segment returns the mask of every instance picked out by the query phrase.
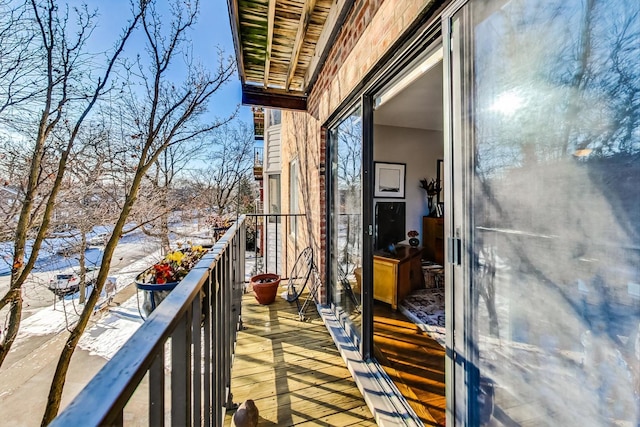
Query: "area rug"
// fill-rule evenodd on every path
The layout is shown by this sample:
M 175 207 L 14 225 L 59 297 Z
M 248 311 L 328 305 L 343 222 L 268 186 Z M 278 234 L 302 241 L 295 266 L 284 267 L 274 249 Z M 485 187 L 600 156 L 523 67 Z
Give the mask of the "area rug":
M 442 346 L 445 347 L 445 317 L 444 300 L 445 296 L 444 289 L 421 289 L 413 292 L 398 305 L 401 312 L 421 329 Z

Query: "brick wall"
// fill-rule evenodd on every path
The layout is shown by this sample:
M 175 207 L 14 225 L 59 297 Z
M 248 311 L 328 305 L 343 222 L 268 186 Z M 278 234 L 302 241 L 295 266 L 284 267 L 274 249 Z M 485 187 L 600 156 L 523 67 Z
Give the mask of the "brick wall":
M 305 223 L 308 242 L 314 249 L 314 255 L 324 284 L 326 276 L 325 267 L 325 252 L 327 247 L 326 186 L 330 165 L 326 164 L 325 153 L 328 135 L 322 125 L 340 104 L 395 42 L 433 0 L 357 0 L 331 49 L 308 99 L 308 112 L 282 112 L 282 154 L 283 212 L 288 212 L 289 194 L 288 190 L 289 176 L 288 170 L 290 160 L 298 156 L 301 176 L 304 172 L 305 181 L 300 183 L 306 186 L 302 191 L 300 211 L 307 213 L 308 219 Z M 322 289 L 322 302 L 326 302 L 326 288 Z M 325 164 L 325 175 L 320 174 L 320 164 Z M 289 237 L 288 245 L 294 244 Z
M 432 4 L 434 0 L 356 0 L 353 9 L 349 14 L 324 64 L 308 99 L 308 110 L 311 115 L 321 120 L 326 119 L 371 69 L 386 52 L 389 48 L 415 20 L 420 12 Z

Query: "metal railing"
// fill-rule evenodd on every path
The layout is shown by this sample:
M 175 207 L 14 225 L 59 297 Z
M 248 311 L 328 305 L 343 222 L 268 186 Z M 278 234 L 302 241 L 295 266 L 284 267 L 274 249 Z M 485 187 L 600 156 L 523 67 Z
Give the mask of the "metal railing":
M 254 180 L 263 180 L 264 152 L 263 147 L 254 147 L 254 162 L 253 166 L 254 172 Z
M 300 235 L 301 230 L 305 229 L 301 222 L 306 215 L 302 214 L 246 214 L 248 234 L 253 236 L 253 240 L 250 239 L 247 248 L 247 259 L 252 265 L 246 273 L 250 276 L 261 273 L 272 273 L 280 275 L 283 279 L 287 278 L 293 262 L 304 247 Z M 287 236 L 291 245 L 287 243 Z
M 211 250 L 152 313 L 135 333 L 58 417 L 52 422 L 51 426 L 72 426 L 123 425 L 125 407 L 134 394 L 148 392 L 148 426 L 163 426 L 168 417 L 172 426 L 188 426 L 193 425 L 222 426 L 226 409 L 231 403 L 231 366 L 238 330 L 241 325 L 241 303 L 244 290 L 246 222 L 244 215 L 219 239 Z M 170 376 L 169 387 L 165 383 L 165 360 L 169 361 Z M 165 401 L 170 402 L 170 412 L 165 411 Z M 148 386 L 142 382 L 148 376 Z M 169 355 L 165 355 L 166 348 L 170 348 Z
M 254 147 L 254 166 L 258 166 L 262 167 L 263 166 L 264 154 L 264 148 L 261 146 L 257 146 L 259 147 Z

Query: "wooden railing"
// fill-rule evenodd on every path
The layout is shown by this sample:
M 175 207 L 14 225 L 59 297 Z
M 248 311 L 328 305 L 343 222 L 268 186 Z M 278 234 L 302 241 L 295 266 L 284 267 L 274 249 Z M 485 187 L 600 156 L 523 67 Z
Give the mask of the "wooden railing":
M 233 354 L 238 330 L 241 325 L 241 302 L 244 289 L 246 224 L 244 215 L 219 239 L 211 250 L 152 313 L 135 333 L 54 421 L 50 426 L 72 426 L 123 425 L 125 407 L 135 394 L 137 404 L 139 400 L 147 401 L 149 426 L 163 426 L 168 418 L 172 426 L 188 426 L 192 425 L 223 426 L 225 410 L 232 402 L 230 383 Z M 165 368 L 170 370 L 170 385 L 165 384 Z M 139 399 L 138 393 L 148 393 L 147 399 Z M 165 402 L 169 402 L 171 408 L 165 409 Z

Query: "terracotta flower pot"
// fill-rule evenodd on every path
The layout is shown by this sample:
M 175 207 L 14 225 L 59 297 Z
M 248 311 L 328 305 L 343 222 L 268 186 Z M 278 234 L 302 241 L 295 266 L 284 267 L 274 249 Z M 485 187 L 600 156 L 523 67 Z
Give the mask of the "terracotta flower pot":
M 261 274 L 251 277 L 250 284 L 253 290 L 255 297 L 259 304 L 266 305 L 271 304 L 275 299 L 279 285 L 280 285 L 281 279 L 279 275 L 270 273 L 264 273 L 266 274 Z

